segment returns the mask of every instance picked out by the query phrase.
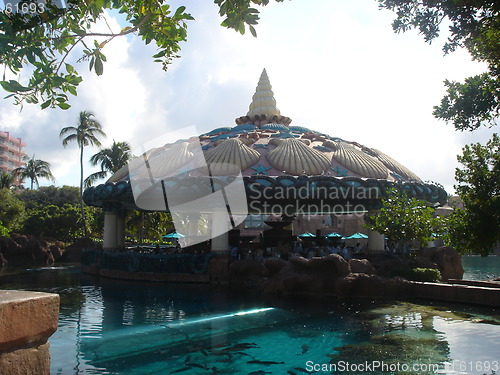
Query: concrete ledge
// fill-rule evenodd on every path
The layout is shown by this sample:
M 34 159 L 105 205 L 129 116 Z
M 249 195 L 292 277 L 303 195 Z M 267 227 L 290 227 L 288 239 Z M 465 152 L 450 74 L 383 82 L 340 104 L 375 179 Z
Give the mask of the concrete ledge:
M 57 330 L 59 309 L 59 295 L 46 293 L 21 291 L 5 290 L 7 291 L 0 291 L 0 356 L 3 356 L 2 352 L 12 351 L 18 348 L 25 348 L 35 344 L 45 343 L 50 336 Z
M 500 307 L 500 289 L 496 288 L 461 285 L 456 284 L 434 283 L 427 283 L 413 282 L 414 286 L 415 296 L 421 298 L 444 301 L 471 304 L 485 305 L 489 306 Z
M 450 279 L 445 282 L 448 284 L 454 284 L 472 286 L 484 287 L 495 288 L 500 288 L 500 282 L 488 281 L 486 280 L 482 281 L 468 280 L 454 279 Z
M 131 272 L 115 270 L 104 269 L 94 266 L 82 266 L 81 267 L 82 272 L 109 278 L 127 280 L 148 281 L 163 282 L 186 283 L 208 283 L 210 280 L 208 274 L 179 274 L 157 273 L 135 272 Z
M 49 343 L 45 342 L 44 344 L 38 345 L 28 348 L 20 349 L 5 353 L 0 354 L 0 375 L 50 375 L 50 360 Z

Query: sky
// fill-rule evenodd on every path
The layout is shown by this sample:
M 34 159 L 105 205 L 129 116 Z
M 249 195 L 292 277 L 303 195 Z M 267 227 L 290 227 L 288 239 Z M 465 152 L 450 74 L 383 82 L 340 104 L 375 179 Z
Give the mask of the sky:
M 453 190 L 456 156 L 466 144 L 486 141 L 496 129 L 482 128 L 471 133 L 455 131 L 453 125 L 439 121 L 432 116 L 432 110 L 445 93 L 444 80 L 460 80 L 485 71 L 485 65 L 472 61 L 467 52 L 462 49 L 444 57 L 441 49 L 447 33 L 429 46 L 415 30 L 398 35 L 393 32 L 391 23 L 395 16 L 390 10 L 379 10 L 377 0 L 340 1 L 336 0 L 290 0 L 260 8 L 261 15 L 256 38 L 223 28 L 217 6 L 210 1 L 171 1 L 173 7 L 185 4 L 195 20 L 188 23 L 188 41 L 182 44 L 181 56 L 166 71 L 150 57 L 155 53 L 154 45 L 145 46 L 138 37 L 117 38 L 103 49 L 108 61 L 104 66 L 104 75 L 98 77 L 88 70 L 87 63 L 75 64 L 79 56 L 77 49 L 70 58 L 83 74 L 84 82 L 79 86 L 78 96 L 70 98 L 71 108 L 66 111 L 55 109 L 40 110 L 36 105 L 25 105 L 22 111 L 8 99 L 0 99 L 0 129 L 22 139 L 27 144 L 26 153 L 49 162 L 57 184 L 79 186 L 79 155 L 76 143 L 64 148 L 59 137 L 60 128 L 77 125 L 79 111 L 92 111 L 108 136 L 102 142 L 104 147 L 109 147 L 113 141 L 128 141 L 134 149 L 179 129 L 194 126 L 200 134 L 218 127 L 235 125 L 234 119 L 246 114 L 262 70 L 266 67 L 281 114 L 293 119 L 292 123 L 381 150 L 410 169 L 425 181 L 440 182 L 450 194 Z M 108 14 L 107 19 L 112 29 L 118 31 L 126 25 L 113 14 Z M 86 160 L 100 149 L 91 147 L 85 149 Z M 98 170 L 86 164 L 85 176 Z M 42 180 L 41 185 L 52 184 Z

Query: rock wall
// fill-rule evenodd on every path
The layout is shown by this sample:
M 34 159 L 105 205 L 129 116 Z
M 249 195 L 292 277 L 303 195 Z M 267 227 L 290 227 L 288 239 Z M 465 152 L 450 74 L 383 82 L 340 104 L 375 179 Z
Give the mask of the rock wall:
M 364 259 L 352 259 L 347 262 L 340 256 L 335 254 L 320 258 L 307 259 L 300 257 L 292 258 L 288 261 L 278 258 L 267 258 L 261 261 L 255 260 L 240 260 L 232 262 L 229 269 L 230 285 L 258 290 L 266 294 L 285 295 L 292 295 L 303 294 L 317 296 L 336 296 L 342 298 L 352 297 L 367 298 L 409 298 L 415 295 L 413 284 L 404 279 L 390 276 L 394 269 L 409 267 L 402 259 L 396 255 L 389 257 L 384 254 L 373 256 L 370 260 Z M 463 274 L 460 255 L 452 248 L 442 247 L 422 249 L 416 258 L 414 266 L 439 269 L 444 279 L 461 278 Z
M 443 280 L 456 279 L 462 279 L 464 271 L 462 265 L 461 256 L 457 251 L 450 247 L 433 247 L 421 249 L 415 259 L 415 266 L 425 268 L 431 268 L 438 269 L 440 272 Z
M 0 265 L 29 265 L 50 265 L 57 261 L 61 260 L 65 254 L 64 243 L 55 239 L 47 238 L 38 238 L 33 236 L 23 235 L 14 235 L 11 237 L 0 237 Z

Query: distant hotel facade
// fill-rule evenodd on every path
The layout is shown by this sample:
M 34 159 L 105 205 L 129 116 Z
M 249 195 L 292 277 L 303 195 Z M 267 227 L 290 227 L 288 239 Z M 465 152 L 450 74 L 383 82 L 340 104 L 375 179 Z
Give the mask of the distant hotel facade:
M 0 172 L 8 172 L 12 171 L 17 168 L 25 165 L 24 158 L 27 155 L 23 152 L 23 148 L 27 146 L 26 145 L 21 138 L 17 138 L 12 136 L 9 132 L 0 131 Z

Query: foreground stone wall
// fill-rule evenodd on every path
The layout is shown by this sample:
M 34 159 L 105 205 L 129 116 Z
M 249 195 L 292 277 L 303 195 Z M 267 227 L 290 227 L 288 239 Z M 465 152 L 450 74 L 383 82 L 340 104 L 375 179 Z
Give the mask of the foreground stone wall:
M 50 355 L 48 338 L 57 330 L 59 307 L 59 295 L 39 292 L 13 291 L 0 291 L 0 375 L 50 375 Z

